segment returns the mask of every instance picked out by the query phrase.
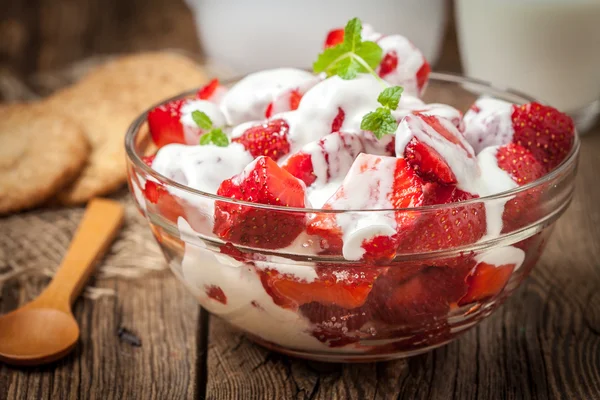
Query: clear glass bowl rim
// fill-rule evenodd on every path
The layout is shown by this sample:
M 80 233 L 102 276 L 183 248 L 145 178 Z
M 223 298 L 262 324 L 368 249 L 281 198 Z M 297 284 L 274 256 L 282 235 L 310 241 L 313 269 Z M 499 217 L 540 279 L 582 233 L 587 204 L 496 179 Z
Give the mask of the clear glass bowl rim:
M 127 130 L 125 138 L 125 145 L 127 156 L 134 166 L 153 178 L 158 182 L 178 189 L 192 195 L 215 200 L 258 208 L 290 212 L 332 214 L 358 212 L 362 213 L 369 212 L 400 212 L 444 210 L 457 205 L 464 206 L 482 202 L 508 200 L 517 195 L 542 186 L 558 177 L 573 166 L 577 161 L 580 145 L 578 134 L 576 134 L 573 146 L 567 156 L 554 170 L 540 178 L 525 185 L 489 196 L 485 196 L 455 203 L 408 208 L 388 209 L 359 209 L 337 210 L 302 208 L 259 204 L 221 196 L 194 189 L 179 183 L 155 171 L 144 162 L 135 150 L 135 142 L 136 136 L 146 119 L 148 112 L 160 105 L 173 100 L 187 97 L 196 93 L 197 89 L 193 89 L 164 100 L 150 107 L 134 120 Z M 430 80 L 446 83 L 451 83 L 471 86 L 488 92 L 492 91 L 504 95 L 515 97 L 524 102 L 541 102 L 528 95 L 513 89 L 501 88 L 490 83 L 456 74 L 434 72 L 430 73 Z M 244 77 L 237 77 L 221 81 L 225 86 L 238 81 Z

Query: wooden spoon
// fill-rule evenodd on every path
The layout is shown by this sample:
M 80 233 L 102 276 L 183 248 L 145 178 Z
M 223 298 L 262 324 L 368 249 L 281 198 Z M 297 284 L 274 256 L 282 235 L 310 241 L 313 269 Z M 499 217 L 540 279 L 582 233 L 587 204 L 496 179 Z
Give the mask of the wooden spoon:
M 74 348 L 78 340 L 80 332 L 71 310 L 72 304 L 81 291 L 94 269 L 95 262 L 101 257 L 116 235 L 123 220 L 123 208 L 118 202 L 102 199 L 94 199 L 89 203 L 82 221 L 55 277 L 39 297 L 16 310 L 0 317 L 0 361 L 17 365 L 36 365 L 54 361 L 64 356 Z

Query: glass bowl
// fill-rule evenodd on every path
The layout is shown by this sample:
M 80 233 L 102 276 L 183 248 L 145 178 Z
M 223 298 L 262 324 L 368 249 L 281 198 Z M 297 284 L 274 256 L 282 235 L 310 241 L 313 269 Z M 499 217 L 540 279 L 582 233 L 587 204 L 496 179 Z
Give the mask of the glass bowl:
M 157 151 L 150 137 L 144 112 L 132 125 L 126 135 L 129 185 L 137 206 L 145 217 L 173 272 L 207 310 L 247 334 L 252 340 L 275 351 L 313 360 L 338 362 L 377 361 L 417 355 L 447 343 L 491 314 L 517 288 L 539 259 L 552 231 L 553 224 L 568 206 L 573 194 L 579 146 L 577 137 L 569 155 L 555 170 L 538 180 L 510 191 L 459 203 L 395 210 L 355 210 L 343 211 L 288 208 L 241 202 L 191 189 L 153 171 L 141 158 Z M 341 218 L 419 218 L 426 221 L 443 221 L 445 213 L 489 213 L 509 203 L 514 211 L 499 235 L 485 236 L 471 244 L 450 248 L 430 246 L 420 251 L 398 249 L 396 256 L 383 262 L 369 263 L 344 259 L 337 244 L 306 232 L 307 221 Z M 453 75 L 433 73 L 423 100 L 449 104 L 463 111 L 481 94 L 516 103 L 531 102 L 530 98 L 517 92 L 495 88 L 485 83 Z M 234 212 L 267 215 L 274 224 L 267 229 L 299 236 L 286 248 L 276 248 L 249 235 L 236 236 L 233 243 L 213 234 L 215 207 Z M 149 200 L 143 193 L 149 184 L 158 195 Z M 176 98 L 192 96 L 191 91 Z M 421 233 L 428 234 L 426 223 Z

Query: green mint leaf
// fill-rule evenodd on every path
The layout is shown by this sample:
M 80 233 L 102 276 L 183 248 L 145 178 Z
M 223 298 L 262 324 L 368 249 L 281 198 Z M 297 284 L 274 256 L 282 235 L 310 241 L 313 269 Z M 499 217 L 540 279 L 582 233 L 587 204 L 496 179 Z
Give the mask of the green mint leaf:
M 398 126 L 398 122 L 396 120 L 391 114 L 390 110 L 380 107 L 375 112 L 370 112 L 363 117 L 360 128 L 364 130 L 370 131 L 379 139 L 386 134 L 391 134 L 395 132 Z
M 336 75 L 340 76 L 342 79 L 349 80 L 354 79 L 357 75 L 357 73 L 361 71 L 362 67 L 357 60 L 352 57 L 348 57 L 337 63 L 334 70 Z
M 344 40 L 342 46 L 348 51 L 354 52 L 361 43 L 361 38 L 362 24 L 359 18 L 354 18 L 349 20 L 345 27 L 344 32 Z
M 192 112 L 192 118 L 197 125 L 202 129 L 206 130 L 211 129 L 213 125 L 211 120 L 205 112 L 199 111 L 196 110 Z
M 200 145 L 206 145 L 213 144 L 220 147 L 225 147 L 229 145 L 229 141 L 226 135 L 221 128 L 216 128 L 204 134 L 200 138 Z
M 356 55 L 363 59 L 370 68 L 374 70 L 379 65 L 382 60 L 383 56 L 383 50 L 377 43 L 370 41 L 360 43 L 356 50 Z
M 334 46 L 336 47 L 326 49 L 319 55 L 317 59 L 313 64 L 313 71 L 316 73 L 327 72 L 328 77 L 332 75 L 329 71 L 333 68 L 336 62 L 340 58 L 347 52 L 343 49 L 341 45 Z
M 382 105 L 387 108 L 391 110 L 395 110 L 398 106 L 401 95 L 403 91 L 403 88 L 399 86 L 392 86 L 384 89 L 378 97 L 377 101 Z

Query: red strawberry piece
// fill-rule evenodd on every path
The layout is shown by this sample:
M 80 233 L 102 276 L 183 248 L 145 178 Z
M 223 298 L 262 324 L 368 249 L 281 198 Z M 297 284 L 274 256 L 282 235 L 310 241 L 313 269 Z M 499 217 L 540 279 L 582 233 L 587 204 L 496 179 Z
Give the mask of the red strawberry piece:
M 145 156 L 141 157 L 142 161 L 148 166 L 151 167 L 154 160 L 156 156 L 157 155 L 152 155 L 150 156 Z
M 303 305 L 299 308 L 301 313 L 314 324 L 312 335 L 320 341 L 327 344 L 330 347 L 339 347 L 359 341 L 361 333 L 360 329 L 365 323 L 369 321 L 370 317 L 365 308 L 361 307 L 353 309 L 348 309 L 332 305 L 326 305 L 316 302 L 312 302 Z
M 329 32 L 327 36 L 324 44 L 324 48 L 334 47 L 335 46 L 343 42 L 344 38 L 344 29 L 334 29 Z
M 459 305 L 468 304 L 477 301 L 482 301 L 490 298 L 496 295 L 502 291 L 508 282 L 515 266 L 514 264 L 510 264 L 495 266 L 484 262 L 480 262 L 466 279 L 468 287 L 468 292 L 459 300 Z
M 213 96 L 220 85 L 220 83 L 218 79 L 213 79 L 206 85 L 199 89 L 196 95 L 196 98 L 203 100 L 208 100 Z
M 208 297 L 221 303 L 225 305 L 227 304 L 227 298 L 225 294 L 221 288 L 218 286 L 212 285 L 210 286 L 205 286 L 205 291 Z
M 221 201 L 216 201 L 215 206 L 215 216 L 214 233 L 225 240 L 238 244 L 268 249 L 282 248 L 289 245 L 304 230 L 304 214 L 243 205 Z M 297 179 L 277 165 L 270 157 L 260 156 L 240 174 L 222 182 L 216 194 L 234 199 L 261 204 L 294 207 L 305 207 L 305 192 L 304 185 Z
M 317 278 L 311 282 L 302 281 L 291 275 L 282 274 L 274 270 L 264 270 L 259 272 L 263 286 L 276 304 L 284 308 L 295 309 L 304 304 L 315 302 L 325 305 L 334 305 L 344 308 L 350 309 L 362 306 L 371 290 L 374 282 L 384 269 L 380 268 L 323 266 L 325 267 L 317 267 Z
M 431 70 L 430 64 L 426 61 L 423 62 L 425 63 L 421 66 L 416 75 L 419 92 L 422 92 L 425 86 L 428 81 Z
M 383 78 L 390 73 L 396 70 L 398 63 L 398 57 L 396 51 L 393 50 L 387 53 L 386 53 L 381 62 L 379 68 L 379 76 Z
M 540 161 L 537 160 L 529 150 L 517 144 L 511 143 L 507 145 L 499 147 L 496 156 L 498 163 L 498 167 L 507 172 L 518 185 L 521 186 L 532 182 L 542 177 L 545 173 L 545 168 Z M 531 189 L 528 191 L 517 195 L 505 204 L 503 216 L 503 227 L 502 232 L 510 232 L 522 228 L 535 221 L 540 215 L 539 205 L 540 195 L 540 191 L 535 189 Z
M 181 115 L 181 108 L 187 100 L 183 99 L 179 99 L 160 105 L 149 112 L 147 118 L 151 136 L 154 142 L 159 148 L 170 143 L 176 143 L 185 144 L 183 127 L 180 121 Z
M 274 114 L 287 111 L 292 111 L 297 109 L 301 100 L 303 95 L 298 89 L 293 89 L 288 91 L 281 95 L 282 99 L 278 99 L 273 102 L 269 103 L 265 111 L 265 117 L 268 119 Z
M 299 179 L 303 181 L 307 187 L 311 185 L 317 178 L 314 172 L 311 155 L 303 152 L 299 152 L 290 156 L 283 167 L 286 170 L 292 175 Z
M 339 132 L 343 124 L 345 117 L 345 113 L 342 108 L 338 108 L 338 112 L 332 123 L 331 130 L 331 132 Z
M 164 218 L 176 224 L 180 216 L 185 216 L 185 212 L 179 201 L 162 186 L 162 184 L 150 180 L 146 180 L 143 192 L 144 196 L 148 202 L 155 205 L 158 213 L 160 215 Z
M 399 249 L 404 253 L 424 253 L 437 250 L 463 246 L 474 243 L 480 239 L 486 232 L 486 217 L 484 204 L 478 203 L 463 206 L 457 204 L 440 209 L 423 212 L 414 228 L 403 232 L 403 238 Z M 455 203 L 476 198 L 477 197 L 454 187 L 434 184 L 430 184 L 425 187 L 424 205 L 445 204 Z M 448 265 L 450 260 L 440 260 L 434 265 Z M 455 262 L 462 262 L 462 257 L 459 257 Z
M 382 156 L 369 155 L 363 153 L 357 158 L 342 185 L 326 203 L 323 209 L 342 209 L 348 206 L 347 196 L 353 196 L 357 190 L 370 191 L 366 204 L 353 205 L 354 208 L 366 209 L 381 205 L 384 198 L 388 208 L 408 208 L 423 205 L 423 194 L 422 190 L 423 182 L 408 165 L 406 160 Z M 336 214 L 321 213 L 316 215 L 309 223 L 307 227 L 307 232 L 321 237 L 327 246 L 327 253 L 339 253 L 343 242 L 341 229 L 336 222 Z M 364 250 L 363 260 L 369 263 L 375 263 L 386 262 L 395 256 L 399 234 L 389 236 L 380 235 L 364 241 L 361 245 Z M 394 214 L 397 233 L 411 228 L 418 213 L 406 212 L 399 212 Z M 377 175 L 386 172 L 392 163 L 394 176 L 391 190 L 387 193 L 381 192 L 380 179 L 384 177 Z M 365 187 L 362 179 L 368 177 L 369 185 Z
M 547 171 L 551 171 L 564 160 L 573 146 L 575 131 L 573 120 L 567 115 L 551 107 L 535 103 L 527 104 L 513 107 L 512 120 L 514 132 L 513 142 L 526 148 L 531 151 L 534 157 L 543 164 Z
M 404 156 L 407 161 L 419 176 L 428 181 L 443 184 L 454 184 L 457 182 L 454 174 L 450 167 L 444 159 L 436 150 L 415 138 L 412 138 L 405 149 Z
M 269 121 L 260 125 L 254 126 L 248 129 L 240 136 L 231 141 L 241 143 L 253 157 L 267 156 L 276 161 L 283 156 L 289 153 L 290 149 L 290 145 L 287 139 L 287 135 L 289 128 L 287 122 L 282 119 Z
M 466 272 L 464 269 L 454 268 L 427 267 L 419 274 L 401 283 L 390 283 L 390 281 L 376 281 L 373 290 L 373 297 L 368 300 L 375 302 L 371 306 L 374 314 L 380 319 L 391 324 L 416 326 L 443 316 L 449 312 L 452 305 L 464 296 L 468 290 L 465 281 Z

